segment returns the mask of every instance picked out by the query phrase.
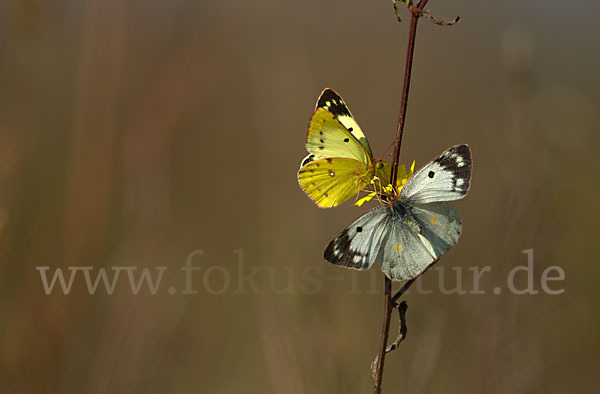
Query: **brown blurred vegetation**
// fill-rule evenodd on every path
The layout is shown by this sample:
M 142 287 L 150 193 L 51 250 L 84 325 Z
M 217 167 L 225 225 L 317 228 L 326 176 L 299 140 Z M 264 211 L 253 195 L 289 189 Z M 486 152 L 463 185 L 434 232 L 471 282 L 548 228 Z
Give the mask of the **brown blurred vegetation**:
M 295 177 L 309 117 L 319 92 L 328 85 L 342 93 L 378 155 L 390 152 L 398 112 L 407 22 L 396 23 L 390 1 L 125 1 L 109 0 L 92 2 L 26 0 L 0 3 L 0 393 L 370 393 L 370 363 L 376 353 L 383 297 L 368 290 L 383 288 L 380 270 L 358 274 L 328 265 L 321 257 L 325 244 L 362 211 L 349 205 L 331 210 L 318 210 L 298 188 Z M 600 95 L 599 6 L 591 3 L 568 8 L 558 2 L 430 2 L 428 7 L 437 17 L 463 17 L 459 25 L 444 29 L 423 21 L 419 30 L 402 160 L 419 166 L 450 145 L 469 142 L 474 154 L 473 186 L 468 198 L 456 204 L 465 224 L 461 243 L 438 264 L 445 267 L 447 287 L 452 288 L 452 267 L 462 267 L 467 288 L 470 266 L 492 266 L 480 285 L 486 295 L 408 294 L 408 338 L 386 363 L 384 392 L 505 393 L 597 392 L 600 351 L 597 281 L 600 271 L 597 261 L 599 169 L 597 158 Z M 159 293 L 133 295 L 124 281 L 110 297 L 101 289 L 93 296 L 77 278 L 70 295 L 44 293 L 37 266 L 110 268 L 116 266 L 167 267 Z M 559 265 L 567 274 L 562 295 L 493 295 L 492 288 L 504 285 L 510 269 L 527 261 L 522 249 L 535 250 L 535 287 L 546 266 Z M 204 250 L 193 262 L 203 270 L 194 274 L 195 295 L 167 294 L 168 286 L 184 288 L 183 266 L 190 251 Z M 236 293 L 239 249 L 243 249 L 243 270 L 261 269 L 256 277 L 260 292 Z M 223 286 L 223 278 L 215 273 L 203 284 L 201 274 L 211 267 L 223 267 L 232 273 L 230 289 L 219 295 L 202 290 Z M 306 268 L 316 267 L 322 287 L 314 292 L 304 291 Z M 438 274 L 434 270 L 423 277 L 423 288 L 437 288 Z M 290 274 L 294 291 L 284 291 Z M 353 282 L 361 293 L 350 292 Z

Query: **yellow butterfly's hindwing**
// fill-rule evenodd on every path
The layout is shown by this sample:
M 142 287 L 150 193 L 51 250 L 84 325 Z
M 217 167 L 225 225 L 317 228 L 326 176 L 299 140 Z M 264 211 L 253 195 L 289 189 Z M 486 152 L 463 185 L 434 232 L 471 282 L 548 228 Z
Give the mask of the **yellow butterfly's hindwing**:
M 327 158 L 340 157 L 354 159 L 360 161 L 367 168 L 371 166 L 372 160 L 370 152 L 348 131 L 332 113 L 322 108 L 318 108 L 311 119 L 307 137 L 306 148 L 309 153 L 314 155 L 313 160 L 317 160 Z
M 317 108 L 322 108 L 332 113 L 349 132 L 364 146 L 370 156 L 372 156 L 372 152 L 367 139 L 342 98 L 334 91 L 326 87 L 321 94 L 317 102 Z
M 356 159 L 336 157 L 312 161 L 301 168 L 298 173 L 298 178 L 300 186 L 313 201 L 319 206 L 323 208 L 333 207 L 341 204 L 356 194 L 363 188 L 369 184 L 372 178 L 372 171 L 361 162 Z

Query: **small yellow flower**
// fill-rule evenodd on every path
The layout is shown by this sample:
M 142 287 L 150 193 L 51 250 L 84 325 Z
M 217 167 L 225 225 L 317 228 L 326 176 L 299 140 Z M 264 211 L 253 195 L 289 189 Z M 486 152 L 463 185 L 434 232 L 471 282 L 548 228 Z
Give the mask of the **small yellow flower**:
M 365 202 L 370 201 L 374 196 L 393 195 L 398 195 L 408 180 L 414 173 L 415 162 L 414 159 L 408 173 L 404 164 L 398 165 L 396 184 L 396 188 L 393 188 L 391 184 L 389 183 L 385 186 L 383 186 L 382 180 L 389 182 L 391 172 L 391 165 L 386 163 L 379 169 L 371 182 L 373 186 L 374 191 L 370 193 L 366 196 L 354 202 L 356 206 L 362 206 Z

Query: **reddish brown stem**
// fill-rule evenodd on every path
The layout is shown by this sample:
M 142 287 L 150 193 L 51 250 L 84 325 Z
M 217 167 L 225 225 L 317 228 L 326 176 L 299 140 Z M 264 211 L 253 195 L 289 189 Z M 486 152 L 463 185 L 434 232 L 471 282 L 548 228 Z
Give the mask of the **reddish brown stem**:
M 416 36 L 417 23 L 421 14 L 416 11 L 421 11 L 429 0 L 421 0 L 417 6 L 408 6 L 411 13 L 411 18 L 408 43 L 401 103 L 401 105 L 396 133 L 391 176 L 390 183 L 396 185 L 397 171 L 401 144 L 405 122 L 409 91 Z M 376 360 L 374 394 L 381 394 L 381 389 L 386 351 L 392 311 L 399 296 L 404 293 L 414 281 L 410 281 L 405 284 L 399 293 L 392 297 L 392 282 L 389 278 L 385 277 L 385 298 L 384 315 L 378 355 Z
M 416 36 L 417 24 L 420 17 L 419 11 L 427 4 L 428 0 L 423 0 L 415 7 L 410 5 L 409 9 L 411 12 L 411 21 L 409 29 L 409 34 L 404 74 L 404 80 L 402 93 L 401 106 L 398 121 L 395 140 L 395 146 L 393 156 L 392 169 L 390 183 L 395 186 L 401 145 L 405 123 L 408 100 L 414 51 Z
M 392 288 L 392 282 L 386 275 L 385 280 L 385 296 L 384 317 L 382 329 L 378 354 L 376 361 L 374 393 L 379 394 L 381 391 L 381 386 L 383 375 L 383 370 L 385 358 L 392 311 L 394 305 L 391 294 Z

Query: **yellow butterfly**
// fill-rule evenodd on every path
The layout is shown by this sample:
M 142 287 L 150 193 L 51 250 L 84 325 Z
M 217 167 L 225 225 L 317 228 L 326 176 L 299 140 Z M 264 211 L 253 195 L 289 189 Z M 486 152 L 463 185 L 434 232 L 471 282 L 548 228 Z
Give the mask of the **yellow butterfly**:
M 306 148 L 309 153 L 302 161 L 298 174 L 298 180 L 301 187 L 306 193 L 319 207 L 326 208 L 338 206 L 370 185 L 376 176 L 380 178 L 384 185 L 389 183 L 389 179 L 382 180 L 384 168 L 389 166 L 383 160 L 374 161 L 371 150 L 366 138 L 341 97 L 332 90 L 327 88 L 321 94 L 317 102 L 316 108 L 310 122 L 306 143 Z M 389 167 L 387 171 L 389 178 Z

